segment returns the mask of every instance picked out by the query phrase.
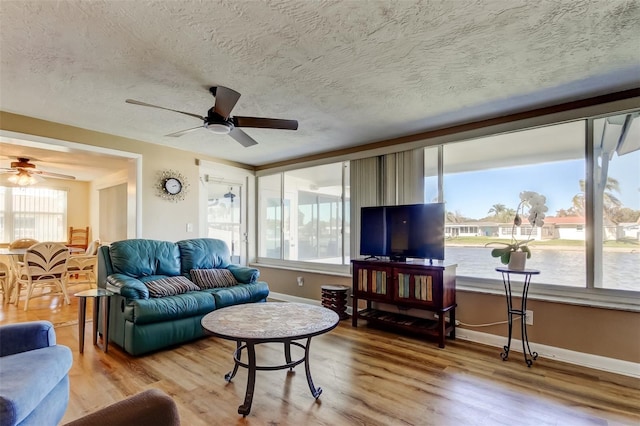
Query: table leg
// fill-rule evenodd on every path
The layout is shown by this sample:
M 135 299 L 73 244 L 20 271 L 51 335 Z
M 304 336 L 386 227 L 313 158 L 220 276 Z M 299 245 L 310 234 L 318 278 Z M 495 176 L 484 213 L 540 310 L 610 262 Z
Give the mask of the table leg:
M 241 353 L 240 349 L 242 345 L 242 341 L 237 341 L 237 348 L 234 354 L 234 367 L 232 371 L 224 375 L 225 381 L 230 382 L 236 374 L 238 370 L 239 362 L 241 358 Z
M 521 333 L 523 349 L 524 358 L 527 365 L 529 368 L 533 364 L 533 360 L 537 360 L 538 354 L 535 352 L 532 353 L 529 345 L 527 328 L 526 321 L 527 300 L 529 284 L 530 284 L 531 275 L 525 276 L 525 280 L 523 288 L 523 293 L 521 305 Z M 527 352 L 530 355 L 527 358 Z
M 82 355 L 84 346 L 85 325 L 86 303 L 86 298 L 80 296 L 79 301 L 78 317 L 79 347 L 79 351 Z
M 450 334 L 450 338 L 453 340 L 455 340 L 456 334 L 455 335 L 456 324 L 455 307 L 449 311 L 450 313 L 450 323 L 452 326 L 452 330 Z
M 309 337 L 306 344 L 305 351 L 305 368 L 306 376 L 310 390 L 314 398 L 318 398 L 322 392 L 321 387 L 315 388 L 311 375 L 309 363 L 309 354 L 311 337 Z
M 238 407 L 238 413 L 246 416 L 250 413 L 254 391 L 255 386 L 256 368 L 256 361 L 255 348 L 253 342 L 247 342 L 246 345 L 248 357 L 248 374 L 246 391 L 244 403 Z
M 439 348 L 444 348 L 445 346 L 445 336 L 446 328 L 445 313 L 442 311 L 439 312 L 438 323 L 438 327 L 439 331 L 438 336 L 438 342 Z
M 291 354 L 290 343 L 289 341 L 285 341 L 284 344 L 284 348 L 285 358 L 286 364 L 291 364 L 292 360 L 291 359 Z M 289 371 L 293 371 L 293 367 L 291 367 L 290 366 Z
M 507 360 L 509 355 L 511 339 L 512 339 L 513 318 L 512 299 L 510 277 L 503 272 L 503 283 L 505 290 L 507 306 L 508 328 L 508 340 L 507 345 L 503 346 L 504 351 L 500 354 L 503 361 Z
M 103 301 L 102 302 L 102 306 L 103 314 L 102 312 L 103 326 L 103 350 L 105 353 L 108 351 L 109 335 L 109 325 L 110 303 L 110 297 L 102 297 Z
M 98 325 L 100 297 L 94 297 L 93 300 L 93 345 L 96 346 L 97 344 Z

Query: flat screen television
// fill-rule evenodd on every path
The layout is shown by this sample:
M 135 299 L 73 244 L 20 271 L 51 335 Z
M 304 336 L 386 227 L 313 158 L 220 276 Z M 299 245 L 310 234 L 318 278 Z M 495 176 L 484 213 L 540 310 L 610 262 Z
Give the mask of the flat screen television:
M 365 207 L 361 208 L 360 254 L 368 257 L 388 256 L 391 260 L 403 261 L 409 258 L 444 260 L 444 218 L 445 214 L 444 203 L 430 203 L 409 205 Z

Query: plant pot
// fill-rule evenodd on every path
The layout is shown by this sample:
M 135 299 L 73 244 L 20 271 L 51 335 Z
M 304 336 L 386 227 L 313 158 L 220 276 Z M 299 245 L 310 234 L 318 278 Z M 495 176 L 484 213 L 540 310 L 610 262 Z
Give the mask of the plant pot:
M 526 265 L 527 253 L 521 251 L 511 252 L 508 268 L 512 270 L 524 270 Z

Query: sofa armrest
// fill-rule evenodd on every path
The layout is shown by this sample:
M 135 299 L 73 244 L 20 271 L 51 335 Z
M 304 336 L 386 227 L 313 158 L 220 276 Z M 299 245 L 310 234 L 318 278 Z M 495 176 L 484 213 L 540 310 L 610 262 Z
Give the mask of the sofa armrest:
M 256 282 L 260 275 L 260 273 L 258 269 L 235 264 L 231 264 L 226 267 L 232 272 L 232 273 L 237 281 L 240 283 L 245 284 Z
M 11 355 L 42 348 L 56 345 L 56 337 L 54 328 L 52 323 L 48 321 L 33 321 L 28 322 L 4 325 L 0 327 L 0 357 Z
M 107 289 L 126 298 L 135 299 L 149 299 L 149 294 L 148 289 L 142 281 L 127 275 L 117 273 L 108 276 L 106 280 Z
M 101 424 L 110 425 L 135 425 L 172 426 L 176 426 L 180 425 L 179 413 L 176 405 L 172 398 L 165 393 L 157 389 L 150 389 L 101 409 L 67 424 L 65 426 L 92 426 Z

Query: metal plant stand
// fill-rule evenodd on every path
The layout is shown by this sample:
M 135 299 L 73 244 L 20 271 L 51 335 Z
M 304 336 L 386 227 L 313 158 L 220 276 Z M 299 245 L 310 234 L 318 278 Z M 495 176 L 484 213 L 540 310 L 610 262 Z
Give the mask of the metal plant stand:
M 521 317 L 521 334 L 524 358 L 528 368 L 532 365 L 534 360 L 538 357 L 538 352 L 532 352 L 529 346 L 526 324 L 527 296 L 532 275 L 536 275 L 541 274 L 539 270 L 528 269 L 520 270 L 515 270 L 507 268 L 499 267 L 495 270 L 501 272 L 507 301 L 508 323 L 508 341 L 504 348 L 504 352 L 501 353 L 501 358 L 505 361 L 508 359 L 512 337 L 513 319 L 516 315 Z M 524 276 L 524 279 L 520 309 L 514 309 L 512 298 L 511 279 L 511 274 Z

